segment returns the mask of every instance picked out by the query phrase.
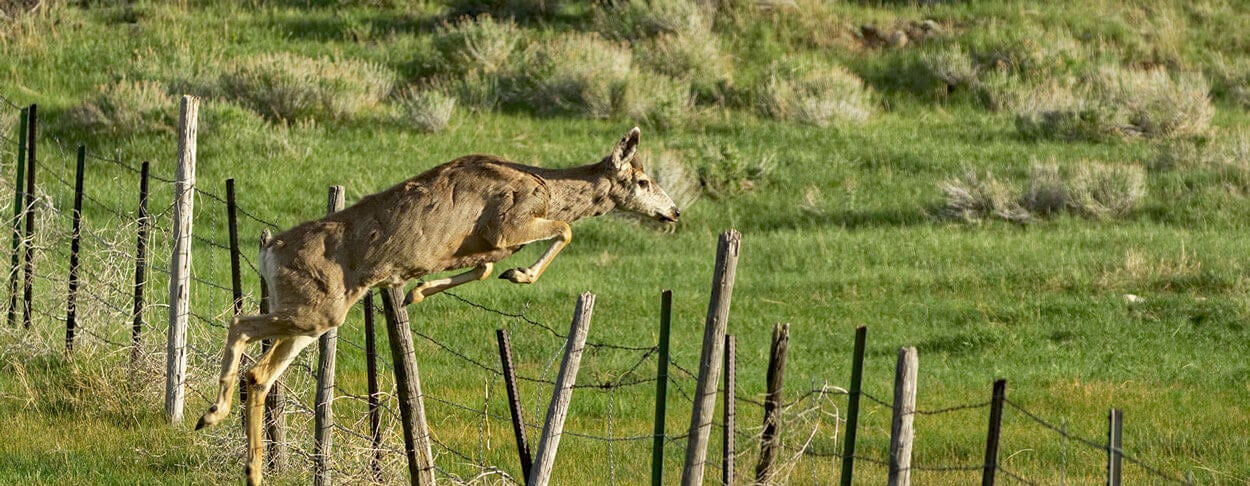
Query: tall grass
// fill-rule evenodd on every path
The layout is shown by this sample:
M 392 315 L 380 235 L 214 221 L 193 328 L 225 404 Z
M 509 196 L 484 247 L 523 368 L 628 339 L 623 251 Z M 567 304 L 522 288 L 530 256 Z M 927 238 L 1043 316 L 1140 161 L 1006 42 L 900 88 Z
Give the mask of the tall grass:
M 219 94 L 246 106 L 264 116 L 275 120 L 292 121 L 309 118 L 347 119 L 375 108 L 390 92 L 395 75 L 382 65 L 351 59 L 311 58 L 283 52 L 249 56 L 227 64 L 219 80 Z

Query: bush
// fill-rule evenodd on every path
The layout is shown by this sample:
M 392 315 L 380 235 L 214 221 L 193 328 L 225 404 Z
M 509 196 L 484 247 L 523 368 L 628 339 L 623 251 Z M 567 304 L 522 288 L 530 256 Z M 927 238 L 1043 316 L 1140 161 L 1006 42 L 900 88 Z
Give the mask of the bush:
M 767 83 L 758 96 L 760 109 L 763 114 L 774 119 L 787 120 L 824 127 L 836 121 L 861 122 L 866 120 L 872 112 L 872 103 L 870 94 L 858 77 L 841 66 L 815 66 L 794 65 L 782 67 L 774 66 Z
M 1207 63 L 1206 74 L 1212 81 L 1212 95 L 1244 109 L 1250 109 L 1250 60 L 1243 58 L 1238 58 L 1234 61 L 1228 61 L 1223 55 L 1215 54 L 1213 58 Z
M 382 66 L 367 62 L 347 59 L 313 59 L 289 53 L 269 53 L 244 58 L 226 67 L 219 81 L 221 94 L 242 104 L 272 120 L 293 121 L 305 118 L 321 118 L 346 119 L 377 106 L 391 90 L 394 75 Z
M 83 130 L 104 131 L 116 134 L 124 134 L 170 130 L 176 122 L 176 115 L 178 108 L 177 100 L 168 94 L 160 83 L 153 81 L 132 81 L 123 79 L 116 82 L 99 86 L 97 94 L 92 98 L 70 109 L 67 113 L 67 122 L 73 126 Z
M 1031 213 L 1046 216 L 1058 214 L 1068 206 L 1068 193 L 1066 185 L 1060 173 L 1058 165 L 1052 162 L 1047 164 L 1036 164 L 1031 168 L 1028 188 L 1023 196 L 1023 207 Z
M 449 2 L 454 17 L 463 15 L 476 16 L 487 14 L 492 15 L 498 18 L 539 19 L 549 17 L 556 13 L 566 1 L 560 0 L 453 0 Z
M 441 68 L 447 72 L 464 73 L 476 70 L 483 73 L 494 73 L 504 70 L 520 38 L 520 30 L 512 20 L 496 21 L 489 15 L 481 15 L 475 19 L 470 17 L 462 17 L 455 24 L 444 23 L 433 38 L 433 44 L 438 54 Z
M 945 198 L 945 211 L 948 216 L 968 222 L 978 222 L 989 217 L 995 217 L 1009 221 L 1018 222 L 1028 221 L 1030 214 L 1019 203 L 1019 196 L 1006 184 L 997 180 L 988 170 L 982 178 L 975 171 L 969 170 L 959 177 L 945 181 L 940 185 Z
M 612 5 L 599 3 L 594 10 L 593 19 L 595 30 L 613 38 L 629 40 L 637 40 L 663 34 L 692 34 L 709 33 L 711 26 L 711 20 L 708 12 L 691 0 L 672 0 L 660 1 L 638 0 L 626 0 Z
M 1126 135 L 1127 117 L 1124 112 L 1108 100 L 1092 95 L 1088 88 L 1070 86 L 1053 81 L 1032 88 L 1023 95 L 1014 109 L 1016 113 L 1015 121 L 1017 129 L 1025 138 L 1035 139 L 1044 138 L 1064 140 L 1082 140 L 1101 141 Z
M 597 34 L 579 34 L 561 35 L 547 42 L 531 44 L 523 54 L 517 72 L 513 73 L 513 86 L 510 95 L 516 101 L 527 102 L 535 111 L 573 113 L 594 118 L 606 118 L 613 114 L 614 108 L 613 100 L 626 86 L 631 75 L 632 55 L 624 45 L 603 40 Z
M 422 132 L 432 133 L 442 131 L 447 125 L 455 110 L 457 99 L 440 89 L 429 87 L 422 88 L 416 87 L 409 87 L 402 92 L 397 101 L 402 113 L 403 120 Z
M 721 51 L 719 38 L 708 31 L 692 31 L 684 33 L 665 34 L 644 42 L 635 44 L 635 54 L 640 66 L 678 79 L 689 80 L 694 91 L 702 97 L 718 99 L 724 96 L 723 90 L 732 82 L 732 65 L 728 57 Z
M 616 111 L 630 119 L 660 128 L 673 128 L 681 126 L 687 120 L 692 101 L 689 88 L 686 83 L 672 79 L 664 75 L 647 72 L 636 72 L 631 74 L 619 98 L 615 101 Z
M 1068 203 L 1069 207 L 1080 214 L 1101 219 L 1123 215 L 1137 207 L 1146 193 L 1144 168 L 1137 165 L 1110 165 L 1093 162 L 1089 162 L 1076 168 L 1069 180 L 1068 191 L 1070 195 Z
M 977 80 L 977 67 L 967 52 L 961 46 L 953 45 L 944 49 L 929 51 L 921 54 L 920 61 L 925 70 L 935 79 L 943 83 L 950 88 L 972 86 Z
M 766 179 L 772 170 L 776 154 L 766 153 L 753 158 L 741 153 L 736 147 L 729 145 L 706 145 L 697 168 L 700 185 L 704 193 L 715 199 L 726 198 L 739 193 L 752 190 Z

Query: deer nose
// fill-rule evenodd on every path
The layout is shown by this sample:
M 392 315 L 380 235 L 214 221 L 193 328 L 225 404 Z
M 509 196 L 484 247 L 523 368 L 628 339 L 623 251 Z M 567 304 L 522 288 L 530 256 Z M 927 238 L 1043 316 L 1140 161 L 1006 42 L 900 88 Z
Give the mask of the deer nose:
M 681 212 L 679 208 L 675 207 L 673 209 L 673 219 L 675 220 L 679 218 L 681 214 Z

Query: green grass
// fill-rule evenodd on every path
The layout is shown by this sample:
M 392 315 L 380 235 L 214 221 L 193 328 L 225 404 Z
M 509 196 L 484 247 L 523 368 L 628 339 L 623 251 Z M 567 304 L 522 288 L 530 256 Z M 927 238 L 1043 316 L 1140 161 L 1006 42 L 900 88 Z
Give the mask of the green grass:
M 643 146 L 677 151 L 693 167 L 708 166 L 727 152 L 746 164 L 770 161 L 751 187 L 717 191 L 683 210 L 683 222 L 670 234 L 611 217 L 577 223 L 574 240 L 536 286 L 519 287 L 494 279 L 456 289 L 456 295 L 565 329 L 577 294 L 588 289 L 598 295 L 590 341 L 649 347 L 656 341 L 660 289 L 674 289 L 673 359 L 693 371 L 698 358 L 718 232 L 734 227 L 744 234 L 730 326 L 739 343 L 739 394 L 760 399 L 773 323 L 792 323 L 786 394 L 793 397 L 822 384 L 847 386 L 854 327 L 869 326 L 865 391 L 889 400 L 897 347 L 915 345 L 920 351 L 919 409 L 986 402 L 994 378 L 1008 378 L 1008 398 L 1081 437 L 1102 441 L 1108 407 L 1125 409 L 1125 451 L 1172 475 L 1191 474 L 1201 484 L 1241 483 L 1250 478 L 1248 383 L 1250 260 L 1241 237 L 1250 222 L 1250 175 L 1200 162 L 1159 169 L 1149 164 L 1163 147 L 1152 141 L 1068 142 L 1024 139 L 1010 114 L 985 111 L 971 92 L 938 93 L 915 71 L 926 48 L 858 50 L 803 26 L 812 19 L 883 25 L 931 17 L 949 28 L 932 46 L 1006 43 L 1015 27 L 1070 31 L 1073 39 L 1103 39 L 1104 50 L 1055 69 L 1077 76 L 1104 55 L 1130 66 L 1172 56 L 1181 70 L 1203 70 L 1207 50 L 1240 57 L 1246 40 L 1232 35 L 1247 16 L 1235 6 L 1167 7 L 1188 26 L 1178 43 L 1149 33 L 1134 20 L 1146 7 L 1110 5 L 1024 8 L 987 3 L 888 8 L 799 1 L 802 11 L 739 16 L 714 27 L 736 68 L 722 101 L 695 107 L 690 121 L 676 127 L 644 127 Z M 398 72 L 400 87 L 443 75 L 429 45 L 446 12 L 436 5 L 369 8 L 352 5 L 304 7 L 300 3 L 239 9 L 204 3 L 188 8 L 142 3 L 129 8 L 62 8 L 0 29 L 0 93 L 16 102 L 41 105 L 41 183 L 58 208 L 68 208 L 69 193 L 56 177 L 72 181 L 72 149 L 80 141 L 96 156 L 152 161 L 157 175 L 172 176 L 175 144 L 168 132 L 104 133 L 82 131 L 69 120 L 71 109 L 118 78 L 162 81 L 171 91 L 192 90 L 218 64 L 267 51 L 370 61 Z M 37 282 L 36 330 L 0 333 L 0 424 L 0 483 L 221 483 L 239 480 L 243 439 L 235 417 L 204 434 L 162 425 L 163 308 L 150 309 L 141 379 L 129 380 L 126 353 L 84 336 L 73 360 L 61 358 L 64 279 Z M 345 184 L 350 202 L 459 155 L 492 152 L 523 163 L 562 167 L 599 160 L 634 120 L 554 117 L 524 106 L 457 112 L 443 133 L 418 133 L 381 107 L 342 121 L 271 122 L 246 109 L 212 98 L 201 107 L 198 179 L 201 188 L 224 196 L 224 179 L 236 177 L 241 207 L 284 228 L 323 213 L 326 185 Z M 973 169 L 1023 188 L 1035 163 L 1052 161 L 1064 169 L 1088 162 L 1145 165 L 1147 193 L 1138 210 L 1105 221 L 1064 214 L 1021 225 L 999 221 L 965 224 L 943 217 L 940 182 Z M 434 398 L 480 408 L 489 388 L 491 415 L 508 416 L 500 380 L 418 336 L 416 344 L 432 429 L 438 441 L 519 476 L 508 421 L 481 419 Z M 875 92 L 879 109 L 864 123 L 823 128 L 759 119 L 751 96 L 783 54 L 841 63 Z M 520 374 L 552 378 L 560 340 L 539 328 L 438 296 L 411 308 L 414 329 L 480 362 L 495 366 L 494 328 L 510 329 Z M 1042 483 L 1098 481 L 1104 453 L 1062 439 L 1008 409 L 1001 456 L 1010 471 Z M 644 483 L 649 472 L 650 440 L 605 443 L 569 436 L 562 442 L 554 480 L 561 485 L 613 478 L 624 484 Z M 603 435 L 632 436 L 651 434 L 654 388 L 650 383 L 609 392 L 578 389 L 567 430 Z M 987 413 L 983 408 L 917 418 L 916 464 L 975 466 L 981 462 Z M 208 406 L 224 331 L 195 321 L 187 415 L 191 421 Z M 103 161 L 89 163 L 89 196 L 114 208 L 131 208 L 135 201 L 135 174 Z M 551 18 L 517 20 L 526 38 L 545 38 L 594 24 L 593 11 L 568 5 Z M 40 274 L 62 275 L 69 218 L 63 214 L 43 220 Z M 865 403 L 859 435 L 861 455 L 884 459 L 888 453 L 889 410 Z M 639 352 L 588 351 L 579 381 L 607 382 L 634 365 Z M 101 285 L 129 280 L 125 260 L 87 258 L 87 288 L 127 307 L 126 296 Z M 845 395 L 823 402 L 824 417 L 811 446 L 821 453 L 840 452 Z M 111 213 L 88 203 L 87 227 L 128 251 L 134 235 Z M 792 462 L 791 483 L 832 482 L 840 465 L 833 459 L 809 455 Z M 1213 133 L 1196 146 L 1213 146 L 1250 121 L 1244 109 L 1218 98 Z M 197 277 L 229 283 L 227 254 L 199 241 L 194 248 Z M 196 233 L 224 243 L 225 207 L 203 196 L 197 202 Z M 340 389 L 364 394 L 363 352 L 340 343 Z M 195 309 L 221 324 L 229 314 L 229 295 L 197 284 Z M 120 342 L 129 338 L 126 318 L 96 309 L 83 326 Z M 361 440 L 339 433 L 341 477 L 363 475 Z M 522 383 L 527 421 L 541 421 L 550 388 Z M 683 434 L 691 405 L 671 388 L 667 430 Z M 11 215 L 12 147 L 2 145 L 0 209 Z M 967 484 L 978 473 L 916 472 L 919 484 Z M 354 399 L 336 402 L 336 415 L 355 431 L 365 408 Z M 274 478 L 281 484 L 308 483 L 307 460 L 295 456 L 296 468 Z M 244 217 L 240 232 L 248 259 L 263 225 Z M 438 466 L 459 476 L 477 473 L 459 457 L 441 453 Z M 683 442 L 673 442 L 664 456 L 669 480 L 679 475 Z M 739 424 L 750 435 L 761 421 L 759 409 L 741 402 Z M 792 413 L 788 444 L 798 447 L 812 426 Z M 859 462 L 856 477 L 865 484 L 882 482 L 885 468 Z M 754 473 L 754 442 L 742 440 L 739 477 Z M 288 421 L 300 441 L 312 435 L 308 414 L 296 413 Z M 307 372 L 295 367 L 290 385 L 312 401 Z M 163 210 L 172 198 L 169 186 L 154 182 L 153 207 Z M 362 319 L 354 313 L 339 332 L 361 343 Z M 543 250 L 535 246 L 506 261 L 503 268 L 527 264 Z M 157 271 L 147 291 L 160 302 L 168 287 Z M 1139 467 L 1125 465 L 1126 482 L 1152 483 Z M 403 480 L 403 466 L 391 453 L 386 479 Z M 654 358 L 624 379 L 654 376 Z M 403 444 L 389 414 L 387 445 Z M 100 255 L 106 242 L 89 238 L 87 255 Z M 245 288 L 257 289 L 256 277 L 245 271 Z M 719 439 L 713 439 L 710 458 L 719 462 Z M 687 394 L 693 380 L 674 372 Z

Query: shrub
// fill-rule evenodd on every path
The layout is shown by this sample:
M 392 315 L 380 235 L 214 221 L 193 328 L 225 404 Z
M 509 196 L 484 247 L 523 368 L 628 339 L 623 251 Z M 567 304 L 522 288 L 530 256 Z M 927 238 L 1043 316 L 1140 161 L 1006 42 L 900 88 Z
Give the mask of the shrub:
M 673 128 L 682 125 L 688 117 L 691 101 L 690 89 L 686 83 L 672 79 L 664 75 L 647 72 L 636 72 L 631 74 L 619 98 L 615 103 L 617 112 L 631 119 L 661 128 Z
M 507 65 L 520 37 L 520 31 L 512 20 L 496 21 L 489 15 L 481 15 L 475 19 L 470 17 L 462 17 L 455 24 L 444 23 L 433 38 L 433 44 L 439 56 L 442 69 L 453 73 L 463 73 L 476 70 L 485 73 L 494 73 L 503 70 Z
M 467 15 L 476 16 L 487 14 L 500 18 L 539 19 L 549 17 L 556 13 L 565 2 L 564 0 L 453 0 L 449 2 L 453 16 Z
M 1068 204 L 1068 194 L 1066 185 L 1060 173 L 1058 165 L 1052 162 L 1045 164 L 1036 164 L 1031 168 L 1028 188 L 1023 197 L 1023 208 L 1033 214 L 1047 216 L 1057 214 L 1065 209 Z
M 983 71 L 994 70 L 1006 71 L 1031 81 L 1051 78 L 1070 72 L 1072 67 L 1083 62 L 1086 56 L 1080 43 L 1066 30 L 1049 30 L 1032 26 L 1022 28 L 1012 26 L 992 26 L 975 34 L 967 42 L 970 56 Z
M 811 66 L 795 65 L 784 67 L 774 66 L 766 85 L 758 96 L 760 109 L 764 115 L 781 120 L 790 120 L 823 127 L 837 121 L 862 122 L 872 113 L 871 96 L 859 78 L 841 66 Z
M 347 59 L 314 59 L 289 53 L 269 53 L 244 58 L 226 67 L 219 81 L 221 94 L 237 101 L 266 117 L 276 120 L 292 121 L 300 119 L 325 117 L 337 119 L 345 119 L 377 106 L 392 88 L 393 76 L 386 68 L 372 63 Z
M 719 37 L 708 31 L 692 31 L 683 33 L 664 34 L 645 42 L 635 44 L 635 54 L 639 65 L 653 71 L 679 79 L 689 80 L 694 91 L 700 95 L 710 98 L 723 98 L 723 89 L 732 82 L 732 65 L 729 59 L 721 50 Z
M 613 38 L 631 40 L 637 40 L 662 34 L 696 34 L 709 32 L 711 24 L 710 14 L 692 0 L 681 0 L 651 1 L 647 0 L 626 0 L 610 5 L 599 2 L 593 12 L 593 21 L 595 30 Z
M 403 120 L 422 132 L 432 133 L 442 131 L 447 125 L 455 110 L 456 104 L 456 98 L 439 89 L 432 87 L 409 87 L 402 92 L 397 101 L 402 113 Z
M 1207 63 L 1205 73 L 1212 82 L 1211 94 L 1226 101 L 1244 109 L 1250 109 L 1250 61 L 1245 58 L 1238 58 L 1234 61 L 1228 61 L 1223 55 L 1215 54 L 1213 58 Z
M 752 190 L 767 178 L 773 167 L 775 154 L 763 153 L 753 158 L 742 154 L 736 147 L 729 145 L 706 145 L 697 168 L 699 181 L 704 193 L 713 198 L 719 199 Z
M 1009 221 L 1018 222 L 1028 221 L 1030 214 L 1019 203 L 1019 196 L 1006 184 L 997 180 L 988 170 L 982 178 L 975 171 L 969 170 L 960 177 L 949 179 L 940 185 L 945 198 L 945 211 L 948 216 L 968 222 L 978 222 L 989 217 L 995 217 Z
M 97 94 L 92 98 L 70 109 L 67 113 L 67 122 L 80 129 L 124 134 L 168 130 L 172 128 L 178 108 L 175 98 L 166 93 L 162 85 L 154 81 L 132 81 L 123 79 L 116 82 L 99 86 Z
M 1146 193 L 1144 168 L 1137 165 L 1112 165 L 1090 162 L 1077 167 L 1071 176 L 1068 183 L 1069 207 L 1080 214 L 1101 219 L 1123 215 L 1137 207 Z
M 1015 121 L 1017 129 L 1025 138 L 1047 138 L 1065 140 L 1084 140 L 1099 141 L 1124 136 L 1128 126 L 1126 113 L 1111 102 L 1101 97 L 1093 95 L 1090 89 L 1082 87 L 1072 87 L 1054 81 L 1032 88 L 1024 94 L 1014 109 L 1016 113 Z
M 976 96 L 984 108 L 996 112 L 1012 111 L 1022 106 L 1028 99 L 1034 89 L 1026 85 L 1018 76 L 1005 71 L 991 71 L 978 76 L 974 84 Z
M 977 80 L 977 68 L 969 54 L 961 47 L 957 45 L 953 45 L 944 49 L 928 51 L 920 55 L 920 61 L 925 70 L 935 79 L 944 83 L 949 87 L 967 87 L 973 85 Z
M 603 40 L 597 34 L 579 34 L 561 35 L 547 42 L 531 44 L 524 52 L 514 77 L 511 95 L 516 101 L 528 102 L 535 110 L 542 112 L 571 112 L 594 118 L 605 118 L 613 114 L 613 98 L 624 89 L 631 75 L 632 55 L 624 45 Z

